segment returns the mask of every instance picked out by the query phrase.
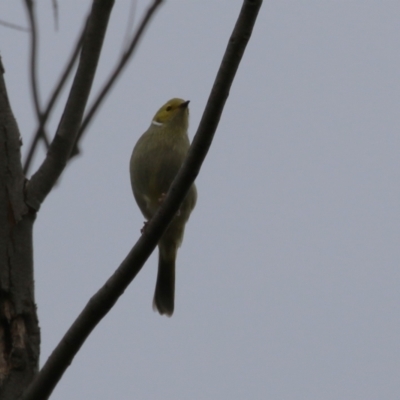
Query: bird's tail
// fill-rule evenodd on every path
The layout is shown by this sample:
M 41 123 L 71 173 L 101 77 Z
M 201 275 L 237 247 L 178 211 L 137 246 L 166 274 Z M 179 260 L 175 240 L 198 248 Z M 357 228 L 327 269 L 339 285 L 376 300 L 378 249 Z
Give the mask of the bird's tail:
M 177 249 L 176 251 L 176 246 L 166 246 L 161 242 L 159 245 L 159 255 L 158 272 L 153 303 L 153 309 L 163 315 L 172 316 L 174 309 L 175 276 L 175 264 Z

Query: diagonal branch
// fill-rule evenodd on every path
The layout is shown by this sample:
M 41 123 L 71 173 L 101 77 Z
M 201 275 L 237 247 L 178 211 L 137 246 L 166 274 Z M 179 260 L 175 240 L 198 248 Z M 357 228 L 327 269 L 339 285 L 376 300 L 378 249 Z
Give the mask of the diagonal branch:
M 154 217 L 148 224 L 144 233 L 115 272 L 98 292 L 93 296 L 59 343 L 35 379 L 22 397 L 23 400 L 42 400 L 47 399 L 78 351 L 94 328 L 108 312 L 140 270 L 147 259 L 150 255 L 164 231 L 178 210 L 181 203 L 198 173 L 209 149 L 220 119 L 231 86 L 245 49 L 252 32 L 262 0 L 245 0 L 238 19 L 230 39 L 200 123 L 187 158 L 172 185 L 160 209 Z
M 94 0 L 82 48 L 79 64 L 62 117 L 55 136 L 46 157 L 36 173 L 32 177 L 26 188 L 26 201 L 28 205 L 37 211 L 63 171 L 65 167 L 77 136 L 78 130 L 81 124 L 84 111 L 92 85 L 110 15 L 115 0 Z
M 24 166 L 24 174 L 27 175 L 38 143 L 40 138 L 44 137 L 47 150 L 50 145 L 44 130 L 47 121 L 62 90 L 73 68 L 81 50 L 84 37 L 89 18 L 87 18 L 72 53 L 58 82 L 54 89 L 49 101 L 39 121 L 39 125 L 37 129 L 29 149 Z
M 148 9 L 142 20 L 127 49 L 123 54 L 121 58 L 108 80 L 104 85 L 100 93 L 86 114 L 82 124 L 79 130 L 75 145 L 70 157 L 72 157 L 79 154 L 78 143 L 93 118 L 96 114 L 100 106 L 116 81 L 131 58 L 144 32 L 156 10 L 164 0 L 154 0 L 152 4 Z

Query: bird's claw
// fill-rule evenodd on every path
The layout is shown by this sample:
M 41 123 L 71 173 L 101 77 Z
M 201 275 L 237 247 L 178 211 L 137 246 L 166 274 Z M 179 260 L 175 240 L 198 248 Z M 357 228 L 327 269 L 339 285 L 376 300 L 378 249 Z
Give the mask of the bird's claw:
M 140 231 L 142 235 L 146 230 L 146 228 L 148 224 L 148 221 L 144 221 L 144 224 Z

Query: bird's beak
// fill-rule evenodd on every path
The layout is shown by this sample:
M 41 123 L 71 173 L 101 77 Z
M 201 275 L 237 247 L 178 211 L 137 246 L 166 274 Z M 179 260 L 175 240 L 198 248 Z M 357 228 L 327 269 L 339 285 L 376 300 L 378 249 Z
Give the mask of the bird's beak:
M 188 106 L 190 102 L 190 100 L 186 101 L 182 103 L 181 103 L 179 107 L 183 109 L 186 109 Z

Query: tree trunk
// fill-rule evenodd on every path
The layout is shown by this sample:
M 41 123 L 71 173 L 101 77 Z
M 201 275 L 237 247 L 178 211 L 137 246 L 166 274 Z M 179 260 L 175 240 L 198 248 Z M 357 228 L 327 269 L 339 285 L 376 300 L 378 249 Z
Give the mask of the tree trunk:
M 38 364 L 40 349 L 40 334 L 34 297 L 33 258 L 32 237 L 33 225 L 36 214 L 25 205 L 24 192 L 25 178 L 22 171 L 20 148 L 21 142 L 19 131 L 11 110 L 3 77 L 4 71 L 2 63 L 0 58 L 0 396 L 1 400 L 15 399 L 19 397 L 32 380 L 38 369 Z

